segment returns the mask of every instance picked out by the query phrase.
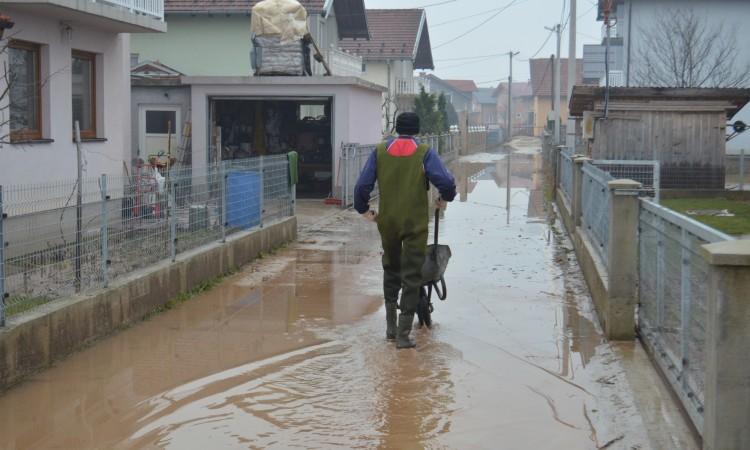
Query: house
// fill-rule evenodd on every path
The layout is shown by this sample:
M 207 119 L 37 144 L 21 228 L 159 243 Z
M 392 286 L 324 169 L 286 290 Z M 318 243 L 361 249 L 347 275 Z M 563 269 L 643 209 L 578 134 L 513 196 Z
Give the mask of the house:
M 461 126 L 465 123 L 467 117 L 473 117 L 475 121 L 470 122 L 473 125 L 479 125 L 480 111 L 480 107 L 477 99 L 475 93 L 478 89 L 475 83 L 471 80 L 444 80 L 432 74 L 421 73 L 418 79 L 419 86 L 424 88 L 426 92 L 438 95 L 443 94 L 458 114 L 464 120 L 459 120 Z
M 497 101 L 494 95 L 496 88 L 478 88 L 475 94 L 476 100 L 480 110 L 480 125 L 492 126 L 496 126 L 500 124 L 500 120 L 497 109 Z
M 531 86 L 531 94 L 533 98 L 534 128 L 534 136 L 542 136 L 544 130 L 547 126 L 550 115 L 553 109 L 553 96 L 554 64 L 552 59 L 531 59 L 530 64 Z M 568 118 L 568 97 L 566 88 L 568 85 L 568 59 L 564 58 L 560 60 L 561 110 L 561 124 L 564 124 Z M 583 59 L 576 59 L 576 77 L 575 84 L 579 85 L 583 84 Z
M 615 45 L 613 71 L 621 70 L 621 74 L 616 72 L 614 78 L 622 78 L 621 86 L 666 86 L 665 83 L 646 79 L 639 75 L 647 65 L 643 57 L 649 50 L 654 48 L 653 35 L 655 29 L 663 29 L 663 18 L 673 18 L 685 13 L 691 14 L 698 19 L 697 24 L 705 29 L 704 36 L 719 31 L 721 40 L 713 46 L 717 51 L 734 38 L 736 56 L 724 59 L 733 61 L 737 71 L 746 71 L 750 65 L 750 46 L 746 45 L 746 34 L 744 30 L 750 20 L 750 2 L 743 0 L 714 0 L 710 1 L 690 0 L 612 0 L 613 9 L 610 17 L 615 24 L 610 31 L 611 41 Z M 730 142 L 729 149 L 735 151 L 741 148 L 750 148 L 750 135 L 746 134 Z M 603 22 L 608 0 L 598 0 L 598 20 Z M 735 118 L 750 123 L 750 108 L 744 108 Z M 713 87 L 717 84 L 709 82 L 702 87 Z M 750 82 L 736 87 L 750 87 Z M 618 50 L 617 45 L 621 41 L 622 52 Z
M 535 116 L 533 106 L 533 99 L 531 87 L 531 83 L 527 81 L 525 82 L 514 82 L 512 88 L 512 111 L 513 117 L 511 126 L 512 130 L 511 136 L 534 136 L 534 130 Z M 503 82 L 494 90 L 493 95 L 496 102 L 496 106 L 497 116 L 503 129 L 507 128 L 508 90 L 508 82 Z
M 162 0 L 156 0 L 145 3 L 132 0 L 103 1 L 40 0 L 32 2 L 2 2 L 2 12 L 16 22 L 12 30 L 6 30 L 3 45 L 7 47 L 0 57 L 0 65 L 7 68 L 10 87 L 7 97 L 1 98 L 3 115 L 1 136 L 3 143 L 0 149 L 0 184 L 11 185 L 75 179 L 78 167 L 74 137 L 74 122 L 79 122 L 84 177 L 97 177 L 103 174 L 120 175 L 129 162 L 130 134 L 129 106 L 130 92 L 128 57 L 130 34 L 165 32 L 167 27 L 162 18 Z
M 575 86 L 569 107 L 572 117 L 583 123 L 581 128 L 586 134 L 583 138 L 587 156 L 597 160 L 644 160 L 659 161 L 661 166 L 661 188 L 666 189 L 724 189 L 726 169 L 725 165 L 726 143 L 725 123 L 750 102 L 750 89 L 610 87 L 608 107 L 605 114 L 605 88 L 593 86 Z
M 284 153 L 295 149 L 300 155 L 300 196 L 320 198 L 339 194 L 343 180 L 339 165 L 344 143 L 375 143 L 383 137 L 380 122 L 384 87 L 361 79 L 361 58 L 333 48 L 327 49 L 328 57 L 335 54 L 340 62 L 347 58 L 356 61 L 356 68 L 349 64 L 333 65 L 333 76 L 324 76 L 320 70 L 314 70 L 312 76 L 253 76 L 249 74 L 250 63 L 247 55 L 240 61 L 233 60 L 234 46 L 242 46 L 242 52 L 250 52 L 248 12 L 254 1 L 234 5 L 232 10 L 219 14 L 227 5 L 194 1 L 167 0 L 167 20 L 179 23 L 163 36 L 159 45 L 141 47 L 133 57 L 131 118 L 133 122 L 132 157 L 135 165 L 143 164 L 153 156 L 171 154 L 180 165 L 191 167 L 196 174 L 221 161 Z M 320 42 L 337 42 L 344 36 L 369 36 L 362 0 L 337 0 L 332 2 L 305 1 L 311 33 L 323 37 Z M 191 25 L 195 26 L 189 39 L 199 41 L 189 58 L 184 58 L 182 43 L 172 33 L 179 35 Z M 239 43 L 230 42 L 234 32 L 239 33 L 240 20 L 247 39 Z M 228 49 L 226 53 L 202 45 L 203 41 L 214 42 L 217 47 Z M 193 61 L 220 61 L 206 66 Z M 144 55 L 152 55 L 146 60 L 139 59 Z
M 133 36 L 131 50 L 140 61 L 159 61 L 189 76 L 251 76 L 250 56 L 252 51 L 250 24 L 251 9 L 260 0 L 242 0 L 227 2 L 210 2 L 199 0 L 165 0 L 164 9 L 165 19 L 169 25 L 169 32 L 161 35 Z M 338 50 L 338 40 L 346 37 L 368 39 L 368 33 L 363 0 L 303 0 L 299 2 L 307 9 L 309 31 L 326 58 L 337 70 L 336 75 L 358 75 L 350 72 L 352 66 L 360 73 L 361 60 Z M 323 65 L 315 61 L 312 68 L 315 75 L 324 73 Z
M 434 70 L 429 31 L 425 9 L 367 9 L 367 24 L 370 34 L 369 39 L 343 38 L 339 44 L 344 51 L 360 56 L 363 60 L 363 78 L 373 83 L 384 86 L 388 89 L 384 95 L 383 122 L 385 132 L 390 132 L 395 123 L 395 118 L 399 112 L 413 110 L 415 96 L 419 93 L 419 87 L 414 78 L 414 70 Z

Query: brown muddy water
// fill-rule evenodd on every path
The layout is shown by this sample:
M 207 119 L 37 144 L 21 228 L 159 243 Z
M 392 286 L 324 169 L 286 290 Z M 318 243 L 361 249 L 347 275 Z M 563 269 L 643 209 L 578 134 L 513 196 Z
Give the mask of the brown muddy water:
M 501 155 L 486 154 L 454 166 L 461 196 L 445 213 L 440 240 L 452 246 L 454 255 L 447 273 L 449 300 L 436 303 L 433 330 L 416 330 L 417 350 L 398 351 L 385 339 L 377 231 L 352 212 L 329 216 L 305 228 L 298 244 L 250 266 L 215 289 L 68 358 L 0 397 L 0 449 L 110 449 L 143 448 L 194 449 L 327 448 L 442 449 L 530 449 L 651 448 L 616 353 L 602 338 L 567 243 L 553 233 L 544 210 L 539 155 L 515 156 L 510 224 L 506 224 L 505 163 Z

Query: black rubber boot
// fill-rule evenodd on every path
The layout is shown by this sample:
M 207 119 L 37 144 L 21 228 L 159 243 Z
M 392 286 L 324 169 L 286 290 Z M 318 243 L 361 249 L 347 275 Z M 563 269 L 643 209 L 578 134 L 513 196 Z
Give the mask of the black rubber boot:
M 416 347 L 415 342 L 410 338 L 410 334 L 414 317 L 414 314 L 407 314 L 403 313 L 399 315 L 398 322 L 397 338 L 396 343 L 398 349 L 407 349 Z
M 389 340 L 395 340 L 397 333 L 397 318 L 398 314 L 397 309 L 397 302 L 385 302 L 386 314 L 386 319 L 387 323 L 386 338 Z

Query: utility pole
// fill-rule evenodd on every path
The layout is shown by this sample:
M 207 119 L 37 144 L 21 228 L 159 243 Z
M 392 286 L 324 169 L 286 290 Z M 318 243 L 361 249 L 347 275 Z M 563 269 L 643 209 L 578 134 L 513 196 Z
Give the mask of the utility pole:
M 556 33 L 557 41 L 557 48 L 555 61 L 554 74 L 555 82 L 553 92 L 553 107 L 555 124 L 554 137 L 554 141 L 555 145 L 559 145 L 561 141 L 560 138 L 560 132 L 561 110 L 560 108 L 561 84 L 560 80 L 561 70 L 560 58 L 561 54 L 561 40 L 562 28 L 561 24 L 558 24 L 553 27 L 544 27 L 548 30 Z
M 575 83 L 577 78 L 577 0 L 570 0 L 569 36 L 568 72 L 567 100 L 570 101 Z M 569 116 L 567 121 L 566 140 L 566 146 L 573 150 L 575 155 L 576 132 L 575 127 L 575 121 Z
M 510 141 L 512 138 L 512 103 L 513 63 L 513 57 L 520 53 L 511 51 L 508 53 L 510 61 L 510 72 L 508 84 L 508 96 L 507 119 L 507 134 L 506 141 Z
M 513 72 L 513 57 L 520 53 L 511 51 L 509 53 L 510 62 L 508 84 L 508 97 L 507 120 L 507 133 L 508 135 L 506 140 L 507 156 L 506 160 L 507 172 L 506 206 L 507 208 L 507 222 L 510 223 L 511 183 L 511 163 L 512 149 L 510 145 L 510 142 L 512 138 L 512 94 Z

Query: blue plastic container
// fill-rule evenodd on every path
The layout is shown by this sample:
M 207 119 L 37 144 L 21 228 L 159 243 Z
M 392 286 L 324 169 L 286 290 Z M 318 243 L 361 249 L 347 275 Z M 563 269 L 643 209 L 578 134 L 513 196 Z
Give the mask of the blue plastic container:
M 226 188 L 226 215 L 228 227 L 243 229 L 249 229 L 260 225 L 261 221 L 261 175 L 256 171 L 233 171 L 227 173 Z

